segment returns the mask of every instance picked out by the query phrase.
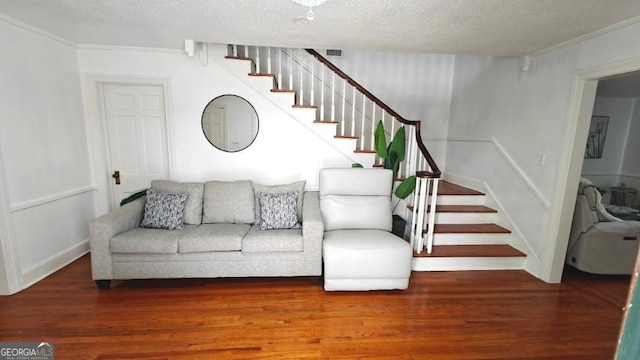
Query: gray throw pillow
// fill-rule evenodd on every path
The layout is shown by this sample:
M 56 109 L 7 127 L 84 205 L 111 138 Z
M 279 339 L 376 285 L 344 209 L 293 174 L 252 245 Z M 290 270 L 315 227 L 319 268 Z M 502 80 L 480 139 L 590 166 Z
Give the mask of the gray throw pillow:
M 151 183 L 151 189 L 158 191 L 176 194 L 187 193 L 188 196 L 184 212 L 184 224 L 200 225 L 202 222 L 203 202 L 204 183 L 181 183 L 168 180 L 153 180 Z
M 302 180 L 294 183 L 279 185 L 264 185 L 252 182 L 252 185 L 255 196 L 255 224 L 261 224 L 261 212 L 259 198 L 259 193 L 278 193 L 297 192 L 297 215 L 299 221 L 303 221 L 302 215 L 303 201 L 304 196 L 303 196 L 306 183 L 306 180 Z
M 297 208 L 297 198 L 298 196 L 296 192 L 290 192 L 277 194 L 269 193 L 261 193 L 259 197 L 261 212 L 260 230 L 288 229 L 300 228 L 300 224 L 298 223 Z
M 141 226 L 147 228 L 166 229 L 170 230 L 183 229 L 184 210 L 188 195 L 187 193 L 178 194 L 174 194 L 156 191 L 152 189 L 148 189 L 146 195 L 146 201 L 143 220 Z

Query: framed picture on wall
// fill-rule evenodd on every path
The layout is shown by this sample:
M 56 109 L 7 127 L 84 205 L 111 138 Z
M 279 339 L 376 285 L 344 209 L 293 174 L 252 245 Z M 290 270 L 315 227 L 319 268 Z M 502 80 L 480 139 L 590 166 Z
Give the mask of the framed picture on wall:
M 585 158 L 601 158 L 603 153 L 609 119 L 609 116 L 592 116 L 591 122 L 588 135 L 585 153 Z

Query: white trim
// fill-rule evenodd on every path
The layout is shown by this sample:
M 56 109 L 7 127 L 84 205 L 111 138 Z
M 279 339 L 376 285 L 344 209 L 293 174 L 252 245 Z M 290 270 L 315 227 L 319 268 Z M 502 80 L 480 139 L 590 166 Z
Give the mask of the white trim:
M 530 58 L 531 57 L 542 55 L 567 47 L 574 45 L 577 45 L 587 40 L 592 39 L 597 37 L 619 29 L 624 28 L 640 21 L 640 16 L 638 16 L 606 27 L 595 31 L 552 46 L 529 54 Z
M 505 160 L 518 176 L 535 196 L 547 211 L 550 209 L 551 205 L 550 201 L 545 197 L 537 187 L 529 178 L 526 174 L 517 164 L 506 151 L 502 146 L 496 138 L 492 138 L 491 142 Z
M 545 234 L 546 243 L 550 244 L 545 249 L 541 271 L 541 279 L 550 282 L 560 282 L 563 270 L 571 218 L 574 210 L 575 190 L 577 191 L 577 179 L 570 178 L 576 171 L 577 164 L 571 162 L 583 162 L 582 158 L 584 151 L 582 144 L 583 138 L 576 142 L 577 134 L 583 132 L 586 140 L 586 129 L 592 112 L 597 80 L 609 76 L 640 70 L 640 57 L 635 57 L 626 60 L 582 70 L 576 72 L 569 105 L 568 116 L 568 123 L 564 135 L 564 146 L 562 151 L 558 169 L 558 177 L 554 191 L 554 201 L 551 208 L 549 217 L 550 221 Z M 591 111 L 584 109 L 590 105 Z M 589 100 L 592 104 L 584 103 Z
M 487 205 L 497 208 L 497 219 L 496 223 L 499 225 L 505 226 L 514 233 L 520 241 L 517 241 L 513 235 L 509 244 L 520 251 L 526 253 L 528 257 L 531 256 L 540 263 L 542 259 L 535 252 L 526 238 L 516 223 L 502 205 L 502 204 L 497 198 L 494 192 L 487 182 L 485 182 Z M 503 217 L 505 222 L 501 221 Z M 526 249 L 522 249 L 523 245 Z
M 39 263 L 32 266 L 22 272 L 22 277 L 24 286 L 23 290 L 29 287 L 71 263 L 89 252 L 89 240 L 85 238 L 85 240 L 44 260 Z
M 135 51 L 155 53 L 161 53 L 172 54 L 185 55 L 186 57 L 186 52 L 183 50 L 164 48 L 148 48 L 144 47 L 124 46 L 103 45 L 81 44 L 77 44 L 75 47 L 80 50 L 101 50 L 124 51 Z
M 19 258 L 15 240 L 13 225 L 10 218 L 9 199 L 4 169 L 2 152 L 0 150 L 0 245 L 1 249 L 0 254 L 2 257 L 0 264 L 4 267 L 4 273 L 6 278 L 0 279 L 0 295 L 7 295 L 15 293 L 22 289 L 22 279 L 20 275 L 20 271 Z
M 36 34 L 50 39 L 71 47 L 77 49 L 76 44 L 68 40 L 38 28 L 15 19 L 3 14 L 0 14 L 0 20 L 21 28 Z
M 69 190 L 36 199 L 22 202 L 17 204 L 11 205 L 10 210 L 11 212 L 15 212 L 38 206 L 78 195 L 97 190 L 96 186 L 92 185 L 81 188 Z

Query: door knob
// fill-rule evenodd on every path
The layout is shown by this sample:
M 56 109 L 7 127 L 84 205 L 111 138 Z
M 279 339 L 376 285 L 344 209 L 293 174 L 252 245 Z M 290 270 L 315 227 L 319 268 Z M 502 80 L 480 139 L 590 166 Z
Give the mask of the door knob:
M 121 183 L 120 178 L 120 173 L 119 171 L 115 171 L 112 175 L 112 176 L 115 180 L 115 184 L 118 185 L 122 184 Z

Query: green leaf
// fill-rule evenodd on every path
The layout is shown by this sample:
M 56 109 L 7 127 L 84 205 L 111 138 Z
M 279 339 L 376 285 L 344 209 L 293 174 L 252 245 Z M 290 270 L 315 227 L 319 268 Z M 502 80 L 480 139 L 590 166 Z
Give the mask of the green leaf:
M 363 165 L 359 163 L 353 163 L 351 167 L 354 168 L 363 168 Z
M 386 139 L 383 121 L 379 121 L 374 134 L 374 142 L 375 148 L 377 155 L 381 158 L 387 158 L 388 154 L 387 149 Z
M 405 199 L 408 196 L 415 190 L 416 184 L 416 176 L 412 175 L 406 179 L 396 188 L 395 193 L 396 196 L 401 199 Z
M 396 132 L 388 150 L 396 152 L 397 157 L 400 162 L 405 159 L 405 146 L 406 148 L 405 130 L 404 126 L 399 128 Z

